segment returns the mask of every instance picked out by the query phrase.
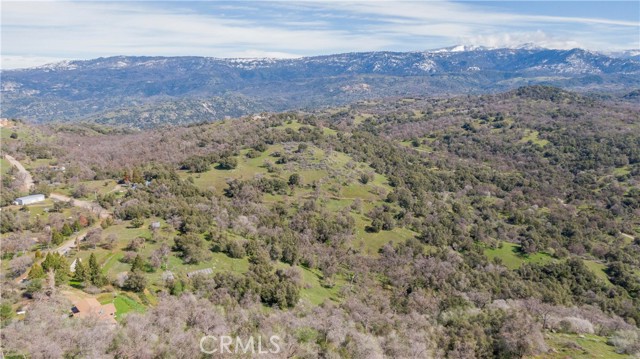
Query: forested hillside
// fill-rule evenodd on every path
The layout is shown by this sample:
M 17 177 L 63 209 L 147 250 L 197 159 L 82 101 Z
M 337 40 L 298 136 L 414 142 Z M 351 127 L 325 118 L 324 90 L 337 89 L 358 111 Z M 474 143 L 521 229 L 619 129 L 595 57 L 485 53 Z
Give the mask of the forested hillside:
M 46 123 L 60 121 L 90 121 L 104 124 L 146 128 L 162 125 L 179 125 L 241 116 L 263 111 L 303 110 L 342 105 L 365 99 L 414 96 L 449 96 L 457 94 L 478 94 L 505 91 L 526 85 L 545 84 L 586 92 L 614 93 L 622 95 L 640 86 L 640 62 L 637 58 L 613 56 L 580 49 L 558 50 L 539 48 L 500 49 L 456 47 L 431 51 L 409 52 L 371 52 L 339 54 L 291 59 L 224 59 L 200 57 L 132 57 L 122 56 L 79 61 L 69 61 L 26 69 L 2 71 L 3 82 L 0 90 L 3 96 L 2 117 L 23 119 L 33 122 Z
M 36 181 L 31 193 L 46 193 L 47 201 L 23 207 L 10 204 L 21 192 L 24 176 L 2 159 L 2 239 L 2 351 L 8 357 L 205 357 L 198 344 L 202 335 L 277 335 L 282 338 L 282 352 L 264 357 L 439 358 L 627 358 L 640 356 L 640 105 L 629 99 L 587 96 L 550 87 L 532 86 L 492 95 L 364 101 L 321 111 L 270 113 L 212 123 L 136 131 L 96 124 L 33 125 L 7 121 L 2 128 L 2 152 L 20 160 Z M 65 315 L 79 297 L 115 304 L 117 325 Z

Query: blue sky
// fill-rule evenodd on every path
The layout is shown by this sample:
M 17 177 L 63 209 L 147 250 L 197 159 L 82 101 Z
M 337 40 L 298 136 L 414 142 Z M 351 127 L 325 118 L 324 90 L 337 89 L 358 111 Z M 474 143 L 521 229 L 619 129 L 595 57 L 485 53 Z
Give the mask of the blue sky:
M 28 67 L 66 59 L 82 59 L 119 55 L 157 55 L 170 56 L 189 55 L 219 57 L 295 57 L 357 51 L 419 51 L 461 44 L 495 47 L 513 47 L 524 43 L 553 48 L 569 48 L 578 47 L 602 51 L 611 51 L 640 48 L 640 1 L 471 1 L 369 1 L 348 2 L 328 1 L 225 2 L 219 1 L 134 1 L 118 2 L 80 1 L 3 1 L 1 5 L 2 15 L 2 68 Z

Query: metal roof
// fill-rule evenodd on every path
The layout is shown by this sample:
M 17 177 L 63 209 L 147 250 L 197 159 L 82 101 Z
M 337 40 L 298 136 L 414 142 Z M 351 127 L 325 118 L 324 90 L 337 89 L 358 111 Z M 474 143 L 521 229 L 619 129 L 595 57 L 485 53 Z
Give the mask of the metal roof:
M 35 194 L 31 195 L 25 196 L 17 198 L 15 199 L 17 200 L 21 200 L 32 199 L 43 198 L 44 196 L 44 194 Z

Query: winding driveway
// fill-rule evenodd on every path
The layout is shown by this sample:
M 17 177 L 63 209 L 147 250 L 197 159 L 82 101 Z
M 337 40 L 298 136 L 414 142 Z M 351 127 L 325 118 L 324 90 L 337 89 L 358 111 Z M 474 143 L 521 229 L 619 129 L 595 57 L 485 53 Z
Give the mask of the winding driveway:
M 24 176 L 24 182 L 20 189 L 25 192 L 29 192 L 34 185 L 33 177 L 31 175 L 20 162 L 13 157 L 5 153 L 5 158 L 10 162 L 12 166 L 15 166 L 18 170 L 18 172 Z
M 105 219 L 111 216 L 111 213 L 97 203 L 89 201 L 74 199 L 65 195 L 57 193 L 51 193 L 49 197 L 58 201 L 69 202 L 74 206 L 87 209 L 98 215 L 100 219 Z M 83 240 L 87 233 L 92 228 L 96 228 L 100 225 L 99 222 L 91 228 L 86 228 L 70 238 L 55 249 L 52 249 L 48 252 L 56 252 L 66 256 L 68 251 L 75 247 L 77 243 Z M 25 179 L 24 184 L 24 189 L 27 193 L 34 185 L 33 176 L 26 170 L 22 164 L 13 157 L 9 155 L 5 155 L 5 158 L 23 174 Z M 28 271 L 14 280 L 18 283 L 24 280 L 28 275 Z

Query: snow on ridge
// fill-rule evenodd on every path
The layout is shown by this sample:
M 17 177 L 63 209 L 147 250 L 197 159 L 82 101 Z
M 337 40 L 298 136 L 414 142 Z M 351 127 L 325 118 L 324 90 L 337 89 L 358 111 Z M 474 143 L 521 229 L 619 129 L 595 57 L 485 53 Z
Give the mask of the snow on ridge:
M 42 65 L 31 68 L 32 69 L 53 70 L 74 70 L 78 68 L 78 66 L 75 62 L 77 61 L 71 60 L 63 60 L 63 61 L 52 63 Z
M 458 45 L 426 51 L 428 53 L 451 53 L 471 51 L 484 51 L 498 49 L 496 48 L 489 47 L 474 45 L 462 45 Z
M 436 63 L 433 60 L 429 59 L 424 59 L 424 60 L 415 64 L 414 65 L 414 66 L 423 71 L 427 72 L 431 72 L 435 71 L 436 67 Z
M 220 59 L 228 65 L 237 68 L 247 70 L 251 70 L 259 68 L 267 68 L 277 63 L 281 59 L 265 57 L 263 58 L 232 58 Z

